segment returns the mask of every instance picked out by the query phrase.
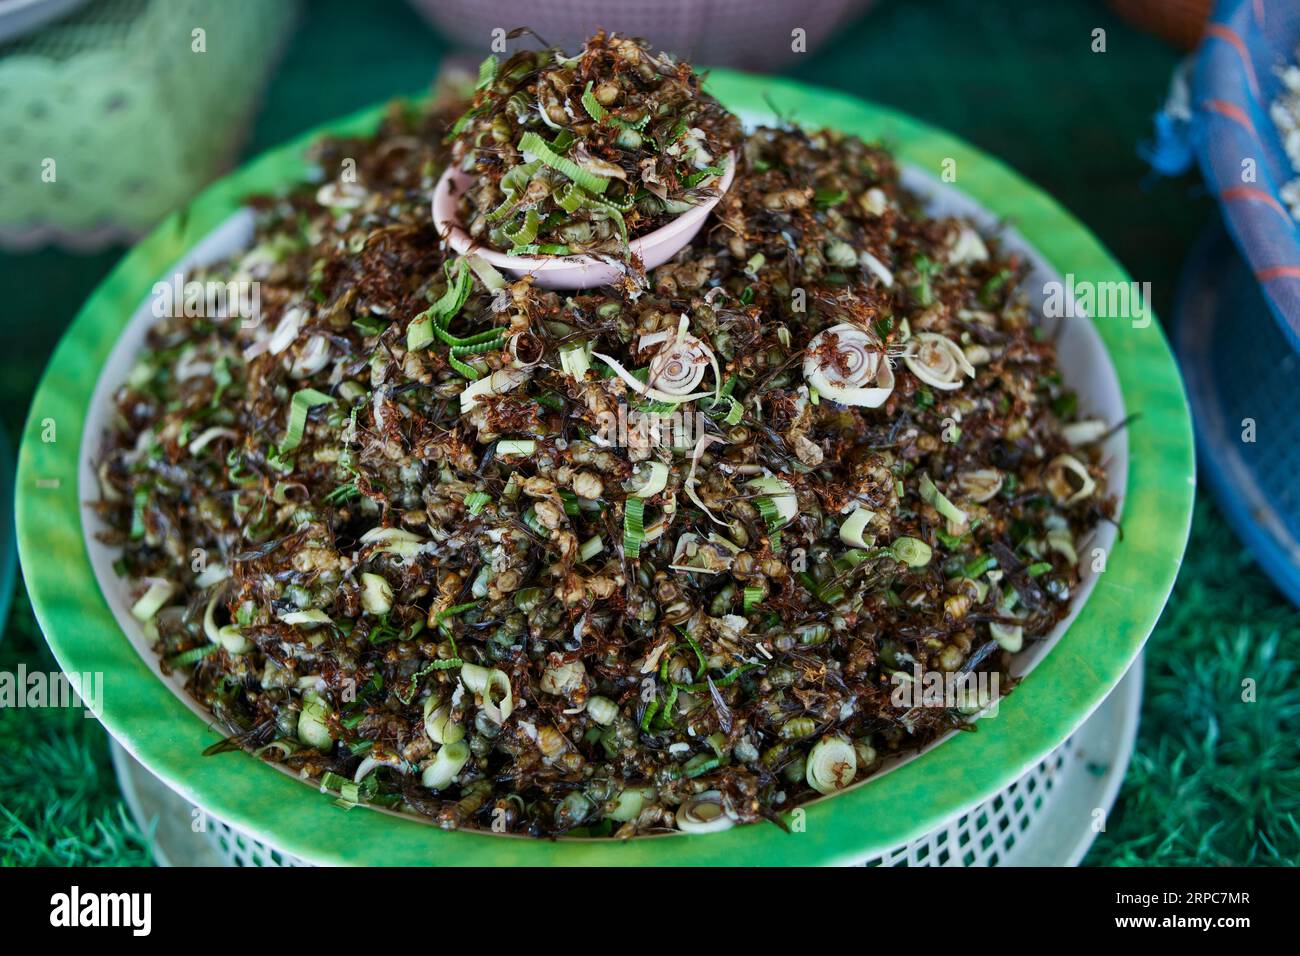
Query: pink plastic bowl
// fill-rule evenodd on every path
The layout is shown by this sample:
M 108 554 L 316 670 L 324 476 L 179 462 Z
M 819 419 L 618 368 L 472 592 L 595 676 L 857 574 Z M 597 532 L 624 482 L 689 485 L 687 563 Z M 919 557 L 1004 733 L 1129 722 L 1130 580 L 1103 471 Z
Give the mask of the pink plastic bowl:
M 462 255 L 473 252 L 504 273 L 517 277 L 532 275 L 537 286 L 553 289 L 581 289 L 611 284 L 623 276 L 624 270 L 618 263 L 587 255 L 565 256 L 512 256 L 478 244 L 463 228 L 458 218 L 457 199 L 474 180 L 473 175 L 452 167 L 447 169 L 435 187 L 432 199 L 432 212 L 435 225 L 455 252 Z M 632 240 L 630 244 L 631 252 L 640 258 L 647 270 L 663 264 L 688 244 L 700 230 L 709 214 L 733 182 L 735 170 L 735 155 L 729 153 L 717 195 L 681 214 L 661 228 Z

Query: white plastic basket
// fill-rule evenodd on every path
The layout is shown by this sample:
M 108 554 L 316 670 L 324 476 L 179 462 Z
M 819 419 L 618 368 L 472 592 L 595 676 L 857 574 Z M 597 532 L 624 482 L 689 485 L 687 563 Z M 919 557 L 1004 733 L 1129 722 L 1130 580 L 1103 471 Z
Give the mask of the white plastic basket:
M 866 860 L 864 866 L 1074 866 L 1083 858 L 1113 805 L 1134 746 L 1142 693 L 1142 662 L 1140 658 L 1113 693 L 1075 734 L 1026 774 L 988 800 L 919 839 Z M 111 752 L 125 802 L 141 830 L 152 835 L 155 858 L 160 865 L 281 867 L 312 865 L 278 850 L 194 808 L 150 774 L 114 741 Z

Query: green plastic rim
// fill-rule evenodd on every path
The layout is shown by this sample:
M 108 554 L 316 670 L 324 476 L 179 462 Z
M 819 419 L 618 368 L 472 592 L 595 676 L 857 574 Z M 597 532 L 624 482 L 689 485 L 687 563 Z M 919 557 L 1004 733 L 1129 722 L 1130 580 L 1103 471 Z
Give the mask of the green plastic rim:
M 1125 319 L 1095 321 L 1119 378 L 1126 408 L 1138 414 L 1129 427 L 1130 456 L 1123 532 L 1079 617 L 1027 679 L 1001 704 L 1000 715 L 862 786 L 806 807 L 800 833 L 761 823 L 712 834 L 633 839 L 548 841 L 473 832 L 452 832 L 385 813 L 340 809 L 330 798 L 243 754 L 203 758 L 202 749 L 218 739 L 148 668 L 117 625 L 98 587 L 85 549 L 77 484 L 80 439 L 96 379 L 117 338 L 152 286 L 191 246 L 234 213 L 248 194 L 280 190 L 305 175 L 304 146 L 321 133 L 362 134 L 376 127 L 382 106 L 324 126 L 251 162 L 207 189 L 131 251 L 89 299 L 58 346 L 33 402 L 21 441 L 17 482 L 17 529 L 21 561 L 34 609 L 52 651 L 64 671 L 103 673 L 102 712 L 95 715 L 127 750 L 189 802 L 277 849 L 316 863 L 386 865 L 809 865 L 850 863 L 920 836 L 1010 783 L 1062 743 L 1118 683 L 1142 648 L 1172 589 L 1187 539 L 1194 495 L 1194 456 L 1190 419 L 1178 371 L 1157 321 L 1140 330 Z M 888 143 L 905 163 L 937 173 L 954 159 L 962 192 L 994 213 L 1006 217 L 1055 270 L 1080 282 L 1129 282 L 1129 277 L 1093 236 L 1058 204 L 999 162 L 944 132 L 888 109 L 838 93 L 788 81 L 718 70 L 709 75 L 709 89 L 736 112 L 769 117 L 774 106 L 807 126 L 827 126 Z

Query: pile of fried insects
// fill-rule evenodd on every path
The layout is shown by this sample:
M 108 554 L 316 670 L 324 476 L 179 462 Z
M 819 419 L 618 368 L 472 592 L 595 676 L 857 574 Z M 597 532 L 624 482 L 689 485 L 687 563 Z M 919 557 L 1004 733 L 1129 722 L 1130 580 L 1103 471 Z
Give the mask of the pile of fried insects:
M 586 160 L 515 164 L 483 189 L 495 203 L 505 175 L 516 175 L 511 229 L 525 229 L 561 195 L 583 194 L 582 216 L 552 230 L 562 241 L 605 242 L 622 231 L 596 195 L 627 197 L 650 223 L 667 208 L 629 192 L 651 167 L 670 192 L 684 187 L 672 147 L 689 163 L 713 161 L 728 121 L 714 104 L 695 104 L 708 129 L 669 125 L 646 92 L 668 65 L 672 116 L 688 115 L 698 86 L 686 67 L 630 41 L 595 37 L 595 60 L 529 52 L 484 68 L 475 97 L 393 105 L 373 138 L 323 140 L 313 151 L 317 180 L 280 197 L 256 199 L 257 239 L 245 254 L 197 278 L 260 283 L 260 321 L 198 316 L 160 319 L 115 402 L 114 425 L 96 459 L 105 540 L 123 549 L 118 568 L 159 656 L 231 735 L 212 750 L 244 749 L 318 780 L 344 802 L 403 808 L 443 825 L 542 835 L 618 835 L 711 830 L 766 818 L 864 779 L 891 757 L 973 724 L 982 701 L 898 702 L 898 689 L 921 674 L 996 675 L 1007 690 L 1013 656 L 1067 615 L 1087 534 L 1113 511 L 1098 450 L 1108 424 L 1081 417 L 1056 365 L 1054 345 L 1016 289 L 1028 266 L 962 220 L 926 218 L 886 151 L 849 136 L 788 125 L 734 134 L 738 176 L 697 238 L 672 261 L 617 288 L 562 293 L 507 279 L 479 258 L 449 255 L 430 219 L 429 192 L 452 156 L 490 140 L 504 115 L 541 116 L 553 142 L 601 144 Z

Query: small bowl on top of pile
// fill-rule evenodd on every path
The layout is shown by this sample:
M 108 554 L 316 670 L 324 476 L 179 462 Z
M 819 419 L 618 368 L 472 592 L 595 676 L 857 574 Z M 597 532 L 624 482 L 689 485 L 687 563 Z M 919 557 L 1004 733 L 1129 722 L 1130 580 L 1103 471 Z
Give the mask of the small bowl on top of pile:
M 531 275 L 539 287 L 576 290 L 617 283 L 633 272 L 649 270 L 671 259 L 693 239 L 734 178 L 740 122 L 700 87 L 700 78 L 688 65 L 631 38 L 597 32 L 574 57 L 555 49 L 519 51 L 503 61 L 491 56 L 483 62 L 470 108 L 452 126 L 453 162 L 435 186 L 432 203 L 434 223 L 456 253 L 475 256 L 511 276 Z

